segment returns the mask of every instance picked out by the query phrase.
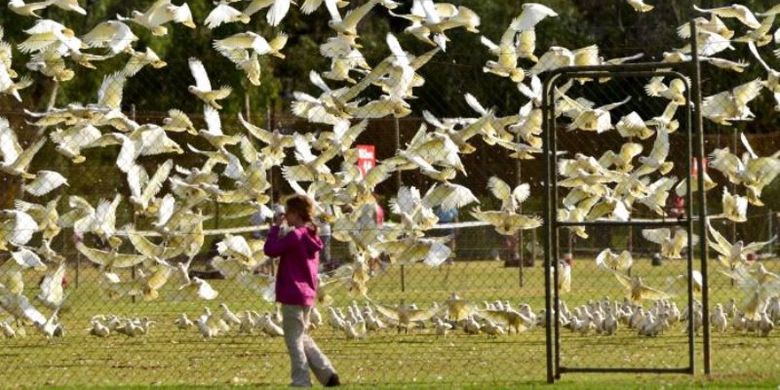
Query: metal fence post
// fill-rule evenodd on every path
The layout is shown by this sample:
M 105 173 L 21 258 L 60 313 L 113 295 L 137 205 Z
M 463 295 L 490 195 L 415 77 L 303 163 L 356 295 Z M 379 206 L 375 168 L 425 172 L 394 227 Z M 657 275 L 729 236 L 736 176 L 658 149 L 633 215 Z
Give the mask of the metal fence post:
M 551 249 L 553 245 L 552 238 L 553 207 L 550 200 L 551 196 L 552 164 L 550 137 L 551 127 L 550 111 L 552 88 L 552 76 L 545 81 L 542 96 L 542 105 L 543 113 L 542 117 L 543 141 L 543 158 L 546 159 L 544 176 L 545 186 L 545 200 L 543 206 L 543 211 L 545 220 L 543 237 L 545 242 L 545 248 L 543 269 L 545 296 L 545 327 L 546 371 L 547 383 L 555 383 L 555 377 L 552 324 L 554 317 L 552 312 L 553 304 L 551 297 L 552 281 L 549 269 L 552 264 Z
M 517 234 L 518 266 L 518 277 L 519 287 L 524 287 L 524 252 L 523 248 L 524 244 L 524 237 L 523 230 L 519 230 Z M 520 160 L 518 159 L 516 162 L 516 181 L 515 186 L 522 184 L 522 169 Z M 523 210 L 521 202 L 518 206 L 518 213 L 522 214 Z M 515 137 L 519 139 L 519 135 Z
M 81 258 L 81 252 L 77 250 L 76 253 L 76 260 L 75 281 L 75 285 L 77 289 L 79 288 L 80 284 L 80 278 Z
M 739 155 L 738 151 L 738 147 L 739 143 L 737 133 L 737 129 L 733 127 L 732 131 L 732 135 L 733 151 L 734 155 Z M 737 241 L 737 223 L 733 219 L 730 223 L 731 227 L 730 232 L 731 237 L 730 238 L 731 243 Z M 733 195 L 736 195 L 736 184 L 731 182 L 730 186 L 730 190 Z
M 776 217 L 775 212 L 771 208 L 766 212 L 768 212 L 767 230 L 768 231 L 767 236 L 767 240 L 772 240 L 775 235 L 774 233 L 775 227 L 773 219 Z M 768 248 L 771 255 L 775 256 L 775 245 L 774 241 L 771 241 Z
M 398 117 L 394 116 L 394 132 L 395 152 L 397 153 L 400 149 L 400 126 Z M 400 269 L 400 283 L 401 291 L 405 293 L 405 266 L 401 264 Z M 402 174 L 400 170 L 396 170 L 395 177 L 397 186 L 397 190 L 402 187 Z
M 697 40 L 698 36 L 696 23 L 692 18 L 689 23 L 691 32 L 690 40 L 692 56 L 692 67 L 693 79 L 691 84 L 694 103 L 693 108 L 695 112 L 693 117 L 694 129 L 696 136 L 696 153 L 698 157 L 698 188 L 700 213 L 699 228 L 702 235 L 706 234 L 706 224 L 707 204 L 704 175 L 704 131 L 702 111 L 701 72 L 701 65 L 699 57 Z M 703 357 L 704 371 L 707 376 L 711 373 L 711 342 L 709 310 L 708 248 L 708 240 L 704 236 L 699 240 L 701 261 L 701 272 L 703 284 L 702 289 L 703 345 Z M 691 7 L 691 13 L 695 10 L 693 1 Z
M 269 178 L 268 181 L 270 185 L 271 197 L 271 202 L 274 203 L 277 201 L 274 197 L 275 188 L 274 172 L 273 165 L 268 170 L 268 174 Z M 266 122 L 265 126 L 268 131 L 274 131 L 272 119 L 272 109 L 270 105 L 266 109 Z
M 131 104 L 131 118 L 135 123 L 136 119 L 136 108 L 135 104 Z M 132 280 L 136 280 L 137 276 L 137 268 L 138 267 L 135 266 L 131 267 L 131 276 Z M 134 212 L 133 215 L 133 226 L 135 230 L 135 228 L 137 224 L 137 216 Z M 131 302 L 135 303 L 136 301 L 136 296 L 134 293 L 131 297 Z
M 545 268 L 545 280 L 549 288 L 546 292 L 546 310 L 552 315 L 546 317 L 546 323 L 553 329 L 547 333 L 548 374 L 552 368 L 552 378 L 548 377 L 548 381 L 553 381 L 564 373 L 585 372 L 660 372 L 695 374 L 695 332 L 693 332 L 693 321 L 688 321 L 688 366 L 672 368 L 664 367 L 592 367 L 570 366 L 561 360 L 562 350 L 560 331 L 560 291 L 559 282 L 561 273 L 559 267 L 560 251 L 566 244 L 572 253 L 575 248 L 570 227 L 583 226 L 600 226 L 609 227 L 634 225 L 644 227 L 657 226 L 684 227 L 688 234 L 689 242 L 694 228 L 694 221 L 691 210 L 693 202 L 693 195 L 690 188 L 692 155 L 698 156 L 699 164 L 703 164 L 703 134 L 693 130 L 693 122 L 691 109 L 696 102 L 690 95 L 693 88 L 684 81 L 692 78 L 677 70 L 661 70 L 669 67 L 668 63 L 641 63 L 635 64 L 569 67 L 555 69 L 545 85 L 544 104 L 545 113 L 543 114 L 545 137 L 544 152 L 546 177 L 545 182 L 546 196 L 545 205 L 546 261 L 552 269 L 550 276 Z M 558 178 L 556 159 L 558 147 L 556 119 L 554 115 L 555 105 L 551 102 L 550 91 L 555 85 L 557 74 L 561 80 L 577 79 L 579 77 L 596 78 L 601 77 L 675 77 L 685 82 L 688 93 L 684 110 L 687 114 L 687 161 L 686 168 L 689 186 L 687 193 L 689 209 L 685 219 L 663 219 L 648 221 L 633 220 L 623 221 L 558 221 L 556 210 L 559 203 Z M 693 249 L 687 252 L 687 311 L 693 313 Z M 706 221 L 704 214 L 707 204 L 702 200 L 703 207 L 699 209 L 698 225 L 701 230 Z M 691 70 L 692 66 L 690 62 L 676 66 L 682 71 Z M 569 236 L 561 240 L 560 228 L 567 230 Z M 703 188 L 703 175 L 699 175 L 699 187 Z M 704 197 L 704 191 L 700 191 L 699 196 Z M 704 307 L 704 317 L 709 315 Z M 705 284 L 704 291 L 705 300 L 707 292 Z M 706 250 L 702 258 L 706 261 Z M 705 336 L 705 344 L 709 341 Z

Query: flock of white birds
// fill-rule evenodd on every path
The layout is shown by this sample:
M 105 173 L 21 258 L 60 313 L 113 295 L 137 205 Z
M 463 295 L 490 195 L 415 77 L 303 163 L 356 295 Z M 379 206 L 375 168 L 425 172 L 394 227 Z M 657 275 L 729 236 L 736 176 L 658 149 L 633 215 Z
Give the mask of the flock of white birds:
M 485 334 L 492 337 L 522 333 L 545 327 L 545 310 L 535 312 L 529 304 L 522 303 L 515 307 L 508 300 L 484 301 L 481 305 L 470 303 L 454 293 L 443 303 L 434 302 L 430 308 L 419 308 L 414 304 L 391 306 L 366 302 L 362 308 L 356 301 L 343 308 L 328 305 L 325 317 L 315 305 L 310 314 L 309 330 L 313 331 L 327 325 L 335 334 L 342 334 L 348 340 L 366 340 L 370 334 L 386 333 L 392 330 L 446 336 L 451 331 L 460 331 L 467 335 Z M 680 309 L 675 301 L 664 298 L 655 300 L 648 308 L 628 298 L 618 301 L 605 297 L 598 301 L 591 300 L 571 311 L 564 300 L 559 301 L 560 315 L 558 319 L 560 327 L 583 336 L 593 335 L 614 336 L 622 329 L 647 337 L 658 337 L 678 325 L 678 334 L 689 331 L 690 325 L 698 335 L 703 325 L 703 314 L 701 304 L 695 300 L 693 315 L 689 315 L 688 308 Z M 250 336 L 261 334 L 272 337 L 284 336 L 279 307 L 275 313 L 266 312 L 262 314 L 255 310 L 233 311 L 223 302 L 220 313 L 213 313 L 207 306 L 201 315 L 191 317 L 186 313 L 180 314 L 171 324 L 181 331 L 195 330 L 205 339 L 223 336 Z M 767 337 L 780 322 L 780 297 L 771 297 L 765 310 L 755 320 L 744 313 L 733 298 L 725 304 L 717 303 L 709 317 L 712 328 L 719 333 L 726 333 L 730 327 L 735 334 L 751 334 Z M 113 315 L 96 315 L 90 320 L 89 335 L 102 338 L 117 334 L 132 337 L 145 337 L 156 322 L 146 318 L 129 318 Z M 16 337 L 18 330 L 3 322 L 3 331 L 6 337 Z
M 476 139 L 517 159 L 532 159 L 542 152 L 542 74 L 564 66 L 618 64 L 642 58 L 643 54 L 604 60 L 595 44 L 575 50 L 554 45 L 537 57 L 536 38 L 544 20 L 559 17 L 555 11 L 541 4 L 525 3 L 497 42 L 483 35 L 480 41 L 495 58 L 486 62 L 483 72 L 509 79 L 528 100 L 516 113 L 502 117 L 467 93 L 464 99 L 474 112 L 463 118 L 439 118 L 423 110 L 424 122 L 410 142 L 364 174 L 357 167 L 358 154 L 353 145 L 373 118 L 410 116 L 410 100 L 426 80 L 417 72 L 449 44 L 448 31 L 458 29 L 479 34 L 480 17 L 468 7 L 430 0 L 414 0 L 408 14 L 398 14 L 398 4 L 391 0 L 370 0 L 351 8 L 345 0 L 304 0 L 299 9 L 306 15 L 325 5 L 334 35 L 320 46 L 320 54 L 331 60 L 330 70 L 308 74 L 319 94 L 295 92 L 292 113 L 312 123 L 333 128 L 316 136 L 261 128 L 237 114 L 244 131 L 223 133 L 221 102 L 231 97 L 231 86 L 213 87 L 205 64 L 193 56 L 188 62 L 194 82 L 187 90 L 203 104 L 204 129 L 200 129 L 185 113 L 173 107 L 161 123 L 137 123 L 122 112 L 123 89 L 144 66 L 159 70 L 168 64 L 150 49 L 135 51 L 138 38 L 132 29 L 147 29 L 159 40 L 175 25 L 198 28 L 187 4 L 158 0 L 147 9 L 102 22 L 82 35 L 53 20 L 41 19 L 37 12 L 52 6 L 86 15 L 76 0 L 8 1 L 9 11 L 28 17 L 32 24 L 15 50 L 27 56 L 26 69 L 61 84 L 74 78 L 74 67 L 97 69 L 96 63 L 118 56 L 128 59 L 123 69 L 107 71 L 94 103 L 73 102 L 26 114 L 42 136 L 23 149 L 14 126 L 0 116 L 0 171 L 21 178 L 24 195 L 49 201 L 17 200 L 14 208 L 0 211 L 0 250 L 9 257 L 0 266 L 0 306 L 9 317 L 1 323 L 6 336 L 30 323 L 48 338 L 65 334 L 57 313 L 68 298 L 62 283 L 67 271 L 65 259 L 49 243 L 66 228 L 78 237 L 77 250 L 100 269 L 99 287 L 111 298 L 132 296 L 146 299 L 215 300 L 220 294 L 207 280 L 190 276 L 190 265 L 205 241 L 203 206 L 216 202 L 232 205 L 245 216 L 258 211 L 271 217 L 268 170 L 279 166 L 291 188 L 314 199 L 324 219 L 333 225 L 333 238 L 349 244 L 352 260 L 332 273 L 322 274 L 320 303 L 332 305 L 331 290 L 342 286 L 367 299 L 368 261 L 383 254 L 394 264 L 424 263 L 435 268 L 452 255 L 446 239 L 425 236 L 438 222 L 434 209 L 462 208 L 479 202 L 470 189 L 452 181 L 467 173 L 460 156 L 474 152 Z M 645 86 L 648 96 L 669 101 L 663 113 L 646 121 L 636 111 L 613 120 L 611 111 L 632 99 L 599 106 L 584 98 L 567 95 L 572 83 L 554 90 L 556 113 L 572 131 L 601 133 L 614 130 L 629 140 L 619 149 L 597 157 L 580 154 L 559 161 L 560 186 L 568 191 L 558 212 L 559 220 L 577 222 L 605 219 L 628 221 L 635 211 L 663 216 L 670 191 L 685 194 L 689 185 L 668 175 L 675 167 L 669 159 L 669 135 L 678 129 L 677 108 L 686 103 L 685 82 L 657 77 Z M 763 61 L 759 48 L 780 44 L 780 28 L 771 33 L 780 5 L 758 13 L 738 4 L 714 9 L 698 9 L 696 42 L 703 62 L 730 72 L 743 72 L 750 64 L 721 57 L 744 43 L 765 70 L 767 75 L 703 99 L 703 117 L 722 125 L 755 117 L 748 104 L 766 90 L 780 103 L 780 73 Z M 443 306 L 420 310 L 415 305 L 349 307 L 346 313 L 329 306 L 330 323 L 353 339 L 387 326 L 407 330 L 428 320 L 439 333 L 459 325 L 469 333 L 501 334 L 504 324 L 516 332 L 536 326 L 540 317 L 525 304 L 516 309 L 502 301 L 477 307 L 454 295 Z M 617 254 L 608 249 L 599 255 L 596 262 L 626 290 L 626 302 L 598 301 L 561 314 L 562 324 L 576 331 L 614 333 L 618 322 L 639 330 L 639 334 L 658 335 L 673 321 L 699 317 L 678 313 L 670 287 L 649 287 L 638 274 L 627 275 L 633 261 L 629 252 Z M 747 259 L 768 243 L 731 243 L 710 225 L 711 246 L 719 253 L 723 269 L 744 291 L 744 300 L 715 310 L 713 324 L 718 328 L 726 312 L 744 328 L 765 329 L 764 320 L 778 321 L 780 277 Z M 73 194 L 63 203 L 55 193 L 69 182 L 55 170 L 30 171 L 31 163 L 47 141 L 76 165 L 85 162 L 84 149 L 118 147 L 116 166 L 126 178 L 130 191 L 93 203 Z M 727 178 L 737 193 L 723 187 L 723 217 L 738 223 L 746 221 L 747 207 L 762 207 L 761 192 L 780 174 L 780 153 L 759 157 L 743 135 L 744 154 L 740 157 L 726 148 L 711 152 L 710 167 Z M 267 269 L 262 240 L 226 233 L 211 264 L 229 281 L 273 302 L 274 276 L 260 271 Z M 377 7 L 410 23 L 403 31 L 433 48 L 420 56 L 407 53 L 393 34 L 385 36 L 390 55 L 371 66 L 362 55 L 357 25 Z M 542 225 L 540 217 L 522 214 L 520 205 L 530 197 L 529 184 L 510 185 L 493 176 L 488 187 L 501 205 L 497 210 L 470 209 L 470 215 L 506 236 Z M 283 58 L 288 36 L 281 32 L 270 40 L 251 31 L 213 40 L 213 48 L 234 63 L 254 86 L 260 84 L 260 56 Z M 183 329 L 194 327 L 206 338 L 230 331 L 280 334 L 278 316 L 248 311 L 234 314 L 223 303 L 221 316 L 207 311 L 191 321 L 185 314 L 175 323 Z M 253 0 L 239 10 L 238 1 L 220 0 L 202 23 L 209 30 L 230 23 L 247 23 L 262 9 L 270 26 L 282 26 L 292 0 Z M 436 181 L 430 188 L 401 187 L 390 204 L 400 223 L 376 226 L 374 189 L 398 171 L 415 170 Z M 34 82 L 12 68 L 14 45 L 4 40 L 0 29 L 0 92 L 23 103 L 23 90 Z M 96 315 L 90 322 L 89 333 L 103 338 L 114 332 L 134 336 L 147 334 L 154 320 Z M 689 244 L 685 232 L 653 228 L 642 232 L 666 258 L 678 259 Z M 184 168 L 170 159 L 148 171 L 142 157 L 186 153 L 203 156 L 203 166 Z M 175 143 L 168 133 L 184 133 L 207 140 L 210 150 Z M 131 224 L 117 227 L 117 208 L 131 206 L 138 225 L 151 226 L 146 232 Z M 663 53 L 664 63 L 690 61 L 691 45 Z M 24 284 L 38 273 L 45 273 L 37 296 L 30 300 Z M 562 262 L 561 292 L 572 290 L 571 265 Z M 626 2 L 640 13 L 654 8 L 638 0 Z M 677 29 L 681 39 L 691 38 L 688 24 Z M 587 239 L 586 227 L 573 227 L 574 234 Z M 648 154 L 638 140 L 653 138 Z M 578 79 L 577 83 L 606 83 L 610 80 Z M 365 92 L 377 87 L 379 98 L 367 98 Z M 282 165 L 291 151 L 297 164 Z M 718 187 L 707 175 L 705 191 Z M 648 309 L 641 306 L 646 300 L 656 302 Z M 317 311 L 315 327 L 323 321 Z

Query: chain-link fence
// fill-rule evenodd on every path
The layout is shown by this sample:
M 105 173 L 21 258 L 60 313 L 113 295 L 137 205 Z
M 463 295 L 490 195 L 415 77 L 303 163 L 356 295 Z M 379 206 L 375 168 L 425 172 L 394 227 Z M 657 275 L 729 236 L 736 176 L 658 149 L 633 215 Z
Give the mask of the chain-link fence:
M 693 232 L 710 243 L 708 280 L 714 373 L 732 378 L 775 378 L 778 333 L 771 328 L 780 324 L 778 244 L 772 240 L 780 231 L 780 161 L 774 95 L 778 90 L 776 72 L 762 68 L 757 55 L 772 64 L 775 47 L 772 4 L 750 3 L 766 29 L 721 10 L 722 27 L 711 13 L 688 14 L 687 5 L 659 2 L 651 13 L 638 12 L 625 2 L 544 2 L 558 12 L 539 22 L 547 11 L 539 5 L 466 1 L 434 7 L 457 27 L 440 34 L 415 29 L 390 13 L 414 13 L 412 5 L 375 0 L 344 3 L 329 1 L 308 18 L 294 7 L 280 30 L 257 17 L 211 29 L 201 26 L 212 6 L 189 4 L 198 27 L 190 32 L 184 7 L 160 0 L 153 4 L 90 4 L 83 19 L 59 8 L 17 8 L 0 16 L 5 32 L 0 55 L 0 179 L 0 344 L 4 365 L 0 383 L 14 386 L 174 384 L 288 384 L 291 365 L 283 333 L 297 331 L 282 319 L 275 280 L 289 276 L 284 256 L 267 249 L 277 233 L 268 230 L 288 196 L 303 193 L 315 201 L 314 229 L 299 229 L 307 220 L 287 220 L 304 239 L 320 243 L 317 293 L 307 332 L 327 354 L 344 382 L 356 384 L 427 385 L 505 384 L 544 380 L 546 369 L 545 278 L 553 269 L 544 263 L 545 164 L 543 155 L 542 84 L 548 72 L 560 66 L 646 61 L 685 62 L 691 59 L 675 29 L 699 15 L 703 106 L 673 79 L 639 76 L 575 80 L 552 93 L 556 115 L 560 204 L 552 206 L 560 219 L 575 222 L 602 220 L 674 221 L 699 206 L 686 201 L 688 153 L 686 102 L 704 115 L 709 232 Z M 676 368 L 688 364 L 686 324 L 703 325 L 699 280 L 688 280 L 685 256 L 691 246 L 678 243 L 676 232 L 634 227 L 564 228 L 557 244 L 561 366 L 570 367 Z M 347 9 L 369 11 L 358 47 Z M 117 19 L 85 35 L 115 13 L 134 16 L 130 38 Z M 166 31 L 139 11 L 155 9 L 170 14 Z M 694 314 L 687 313 L 689 282 L 694 288 Z M 696 333 L 696 366 L 701 365 L 701 333 Z M 247 35 L 219 41 L 253 29 L 268 40 Z M 477 35 L 471 13 L 472 9 L 483 18 Z M 325 23 L 336 9 L 347 21 Z M 72 47 L 74 35 L 93 48 Z M 485 48 L 485 56 L 459 47 Z M 436 24 L 416 14 L 414 23 Z M 51 24 L 58 19 L 78 33 Z M 21 14 L 40 12 L 43 22 Z M 699 253 L 694 250 L 694 269 L 700 269 Z

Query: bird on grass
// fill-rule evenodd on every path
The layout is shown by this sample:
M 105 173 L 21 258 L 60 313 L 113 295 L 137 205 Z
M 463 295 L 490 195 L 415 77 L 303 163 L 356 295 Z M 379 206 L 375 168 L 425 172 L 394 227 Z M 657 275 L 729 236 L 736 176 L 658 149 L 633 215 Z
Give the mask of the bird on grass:
M 99 320 L 93 319 L 91 321 L 91 325 L 88 329 L 90 335 L 100 338 L 105 338 L 110 336 L 111 331 L 106 325 L 102 324 Z
M 195 326 L 195 325 L 188 317 L 186 313 L 182 313 L 174 322 L 174 324 L 178 329 L 183 330 L 189 329 Z
M 420 321 L 427 321 L 436 314 L 437 308 L 419 309 L 415 306 L 406 304 L 402 301 L 398 306 L 391 306 L 375 303 L 374 304 L 376 311 L 397 323 L 397 330 L 399 333 L 403 330 L 406 334 L 413 327 L 415 322 Z
M 764 264 L 758 263 L 752 267 L 738 267 L 733 270 L 721 272 L 733 279 L 743 291 L 744 295 L 744 299 L 740 305 L 740 309 L 744 314 L 745 318 L 752 321 L 761 321 L 763 311 L 772 296 L 776 295 L 780 289 L 780 276 L 767 270 Z
M 518 334 L 527 330 L 531 327 L 533 322 L 530 318 L 515 310 L 505 310 L 489 309 L 487 310 L 480 310 L 476 315 L 501 323 L 506 325 L 508 330 Z

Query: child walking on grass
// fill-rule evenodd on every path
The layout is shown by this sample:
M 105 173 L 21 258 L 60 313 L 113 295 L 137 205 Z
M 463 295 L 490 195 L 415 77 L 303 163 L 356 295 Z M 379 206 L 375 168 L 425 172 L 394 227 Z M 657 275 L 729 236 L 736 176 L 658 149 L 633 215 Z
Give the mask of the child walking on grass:
M 307 332 L 311 308 L 317 298 L 319 253 L 324 246 L 318 235 L 317 227 L 313 222 L 314 206 L 312 200 L 305 196 L 296 195 L 287 199 L 285 212 L 275 216 L 263 250 L 268 257 L 280 257 L 275 290 L 276 294 L 276 301 L 282 305 L 282 311 L 284 336 L 291 362 L 292 387 L 311 387 L 309 368 L 313 371 L 318 381 L 327 387 L 340 385 L 339 378 L 329 359 L 321 351 Z M 280 225 L 285 219 L 291 230 L 285 235 L 280 237 Z

